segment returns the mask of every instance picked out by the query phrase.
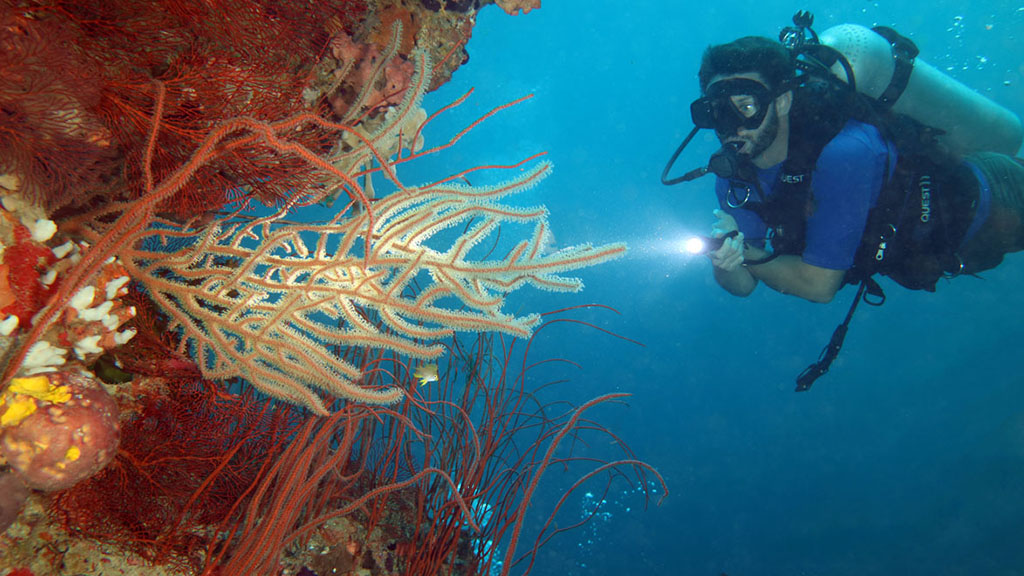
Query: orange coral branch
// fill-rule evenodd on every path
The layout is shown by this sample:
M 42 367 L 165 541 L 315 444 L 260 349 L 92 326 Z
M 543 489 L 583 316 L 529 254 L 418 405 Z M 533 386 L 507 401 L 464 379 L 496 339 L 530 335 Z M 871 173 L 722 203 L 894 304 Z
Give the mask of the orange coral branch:
M 480 117 L 475 120 L 455 135 L 446 143 L 435 147 L 412 154 L 399 160 L 398 162 L 405 162 L 420 157 L 437 153 L 451 147 L 456 143 L 464 136 L 484 121 L 497 113 L 534 97 L 532 93 L 514 100 L 495 107 Z M 462 103 L 471 91 L 452 104 L 452 107 Z

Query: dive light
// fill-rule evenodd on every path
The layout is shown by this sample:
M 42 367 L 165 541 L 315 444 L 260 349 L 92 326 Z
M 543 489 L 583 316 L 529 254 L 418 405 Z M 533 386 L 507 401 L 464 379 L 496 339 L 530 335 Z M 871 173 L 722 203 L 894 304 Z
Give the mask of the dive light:
M 683 246 L 684 251 L 693 255 L 699 255 L 711 253 L 719 249 L 724 243 L 726 239 L 736 237 L 739 232 L 734 230 L 720 237 L 694 236 L 690 237 L 684 241 Z

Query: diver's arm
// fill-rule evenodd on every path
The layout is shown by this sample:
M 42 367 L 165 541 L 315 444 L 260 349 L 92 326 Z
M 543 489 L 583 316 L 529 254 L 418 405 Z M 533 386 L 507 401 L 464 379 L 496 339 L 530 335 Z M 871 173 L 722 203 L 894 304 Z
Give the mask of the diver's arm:
M 717 267 L 713 267 L 713 272 L 716 282 L 724 289 L 731 294 L 736 296 L 745 297 L 749 295 L 756 288 L 758 281 L 746 268 L 739 268 L 731 271 L 727 271 Z
M 770 287 L 781 293 L 794 295 L 816 303 L 827 303 L 831 301 L 841 286 L 845 271 L 829 269 L 807 264 L 797 255 L 782 255 L 762 264 L 748 264 L 744 267 L 755 280 L 761 280 Z M 745 255 L 746 262 L 754 261 L 768 256 L 767 252 L 758 248 L 748 246 Z

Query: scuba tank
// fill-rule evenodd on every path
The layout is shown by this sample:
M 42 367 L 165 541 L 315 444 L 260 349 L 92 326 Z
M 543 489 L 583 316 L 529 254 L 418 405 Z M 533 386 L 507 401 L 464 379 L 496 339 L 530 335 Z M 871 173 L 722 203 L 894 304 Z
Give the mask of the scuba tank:
M 845 56 L 852 70 L 857 91 L 874 99 L 882 106 L 944 132 L 939 139 L 953 153 L 963 155 L 979 151 L 989 151 L 1014 156 L 1020 147 L 1024 136 L 1021 120 L 1013 113 L 917 58 L 917 49 L 912 42 L 888 28 L 880 27 L 874 29 L 852 24 L 843 24 L 828 29 L 820 34 L 820 42 L 833 48 Z M 844 67 L 837 63 L 832 66 L 833 74 L 841 80 L 848 77 Z

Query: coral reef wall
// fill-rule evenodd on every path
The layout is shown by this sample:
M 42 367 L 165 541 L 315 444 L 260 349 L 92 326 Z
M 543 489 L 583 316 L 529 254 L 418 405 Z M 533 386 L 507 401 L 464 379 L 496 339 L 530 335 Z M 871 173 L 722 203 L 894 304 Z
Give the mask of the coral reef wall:
M 150 304 L 145 289 L 127 299 L 133 270 L 120 264 L 142 240 L 139 232 L 155 224 L 195 231 L 218 219 L 221 211 L 295 203 L 295 191 L 324 187 L 323 169 L 255 138 L 209 137 L 238 117 L 262 124 L 304 114 L 341 127 L 370 126 L 408 98 L 416 71 L 415 53 L 432 68 L 418 71 L 431 82 L 420 91 L 441 86 L 468 57 L 465 45 L 472 32 L 477 9 L 490 2 L 429 2 L 353 0 L 213 0 L 6 0 L 0 7 L 0 361 L 4 373 L 0 397 L 0 477 L 12 488 L 3 507 L 3 528 L 11 523 L 28 489 L 61 491 L 104 467 L 117 450 L 119 403 L 123 422 L 136 416 L 128 391 L 112 382 L 118 353 L 130 359 L 135 374 L 155 373 L 194 381 L 201 374 L 187 350 L 175 352 L 162 315 L 135 320 L 137 310 Z M 338 146 L 339 130 L 306 124 L 289 132 L 289 146 L 321 154 Z M 189 173 L 154 201 L 152 192 L 184 170 Z M 129 352 L 122 348 L 138 335 Z M 344 194 L 363 196 L 349 187 Z
M 575 293 L 583 282 L 562 274 L 620 257 L 625 245 L 554 247 L 544 206 L 518 206 L 505 199 L 538 184 L 552 169 L 539 152 L 512 164 L 456 167 L 443 179 L 414 186 L 399 180 L 397 166 L 447 150 L 482 122 L 529 96 L 483 113 L 454 135 L 438 137 L 427 128 L 432 119 L 469 99 L 470 93 L 429 115 L 421 99 L 467 61 L 466 46 L 483 0 L 6 0 L 0 9 L 0 525 L 0 569 L 22 574 L 125 573 L 121 565 L 146 564 L 146 573 L 247 575 L 293 573 L 398 574 L 491 573 L 493 569 L 530 571 L 541 540 L 528 552 L 516 552 L 528 501 L 562 439 L 603 428 L 578 419 L 587 407 L 624 396 L 603 396 L 569 413 L 561 402 L 536 407 L 525 371 L 536 364 L 511 349 L 547 324 L 536 311 L 505 311 L 505 296 L 521 287 Z M 614 437 L 624 459 L 600 463 L 582 480 L 623 468 L 642 484 L 651 470 Z M 495 0 L 507 14 L 528 13 L 539 0 Z M 318 541 L 336 552 L 329 559 L 309 557 Z M 523 431 L 538 434 L 519 452 Z M 480 171 L 495 185 L 473 186 Z

